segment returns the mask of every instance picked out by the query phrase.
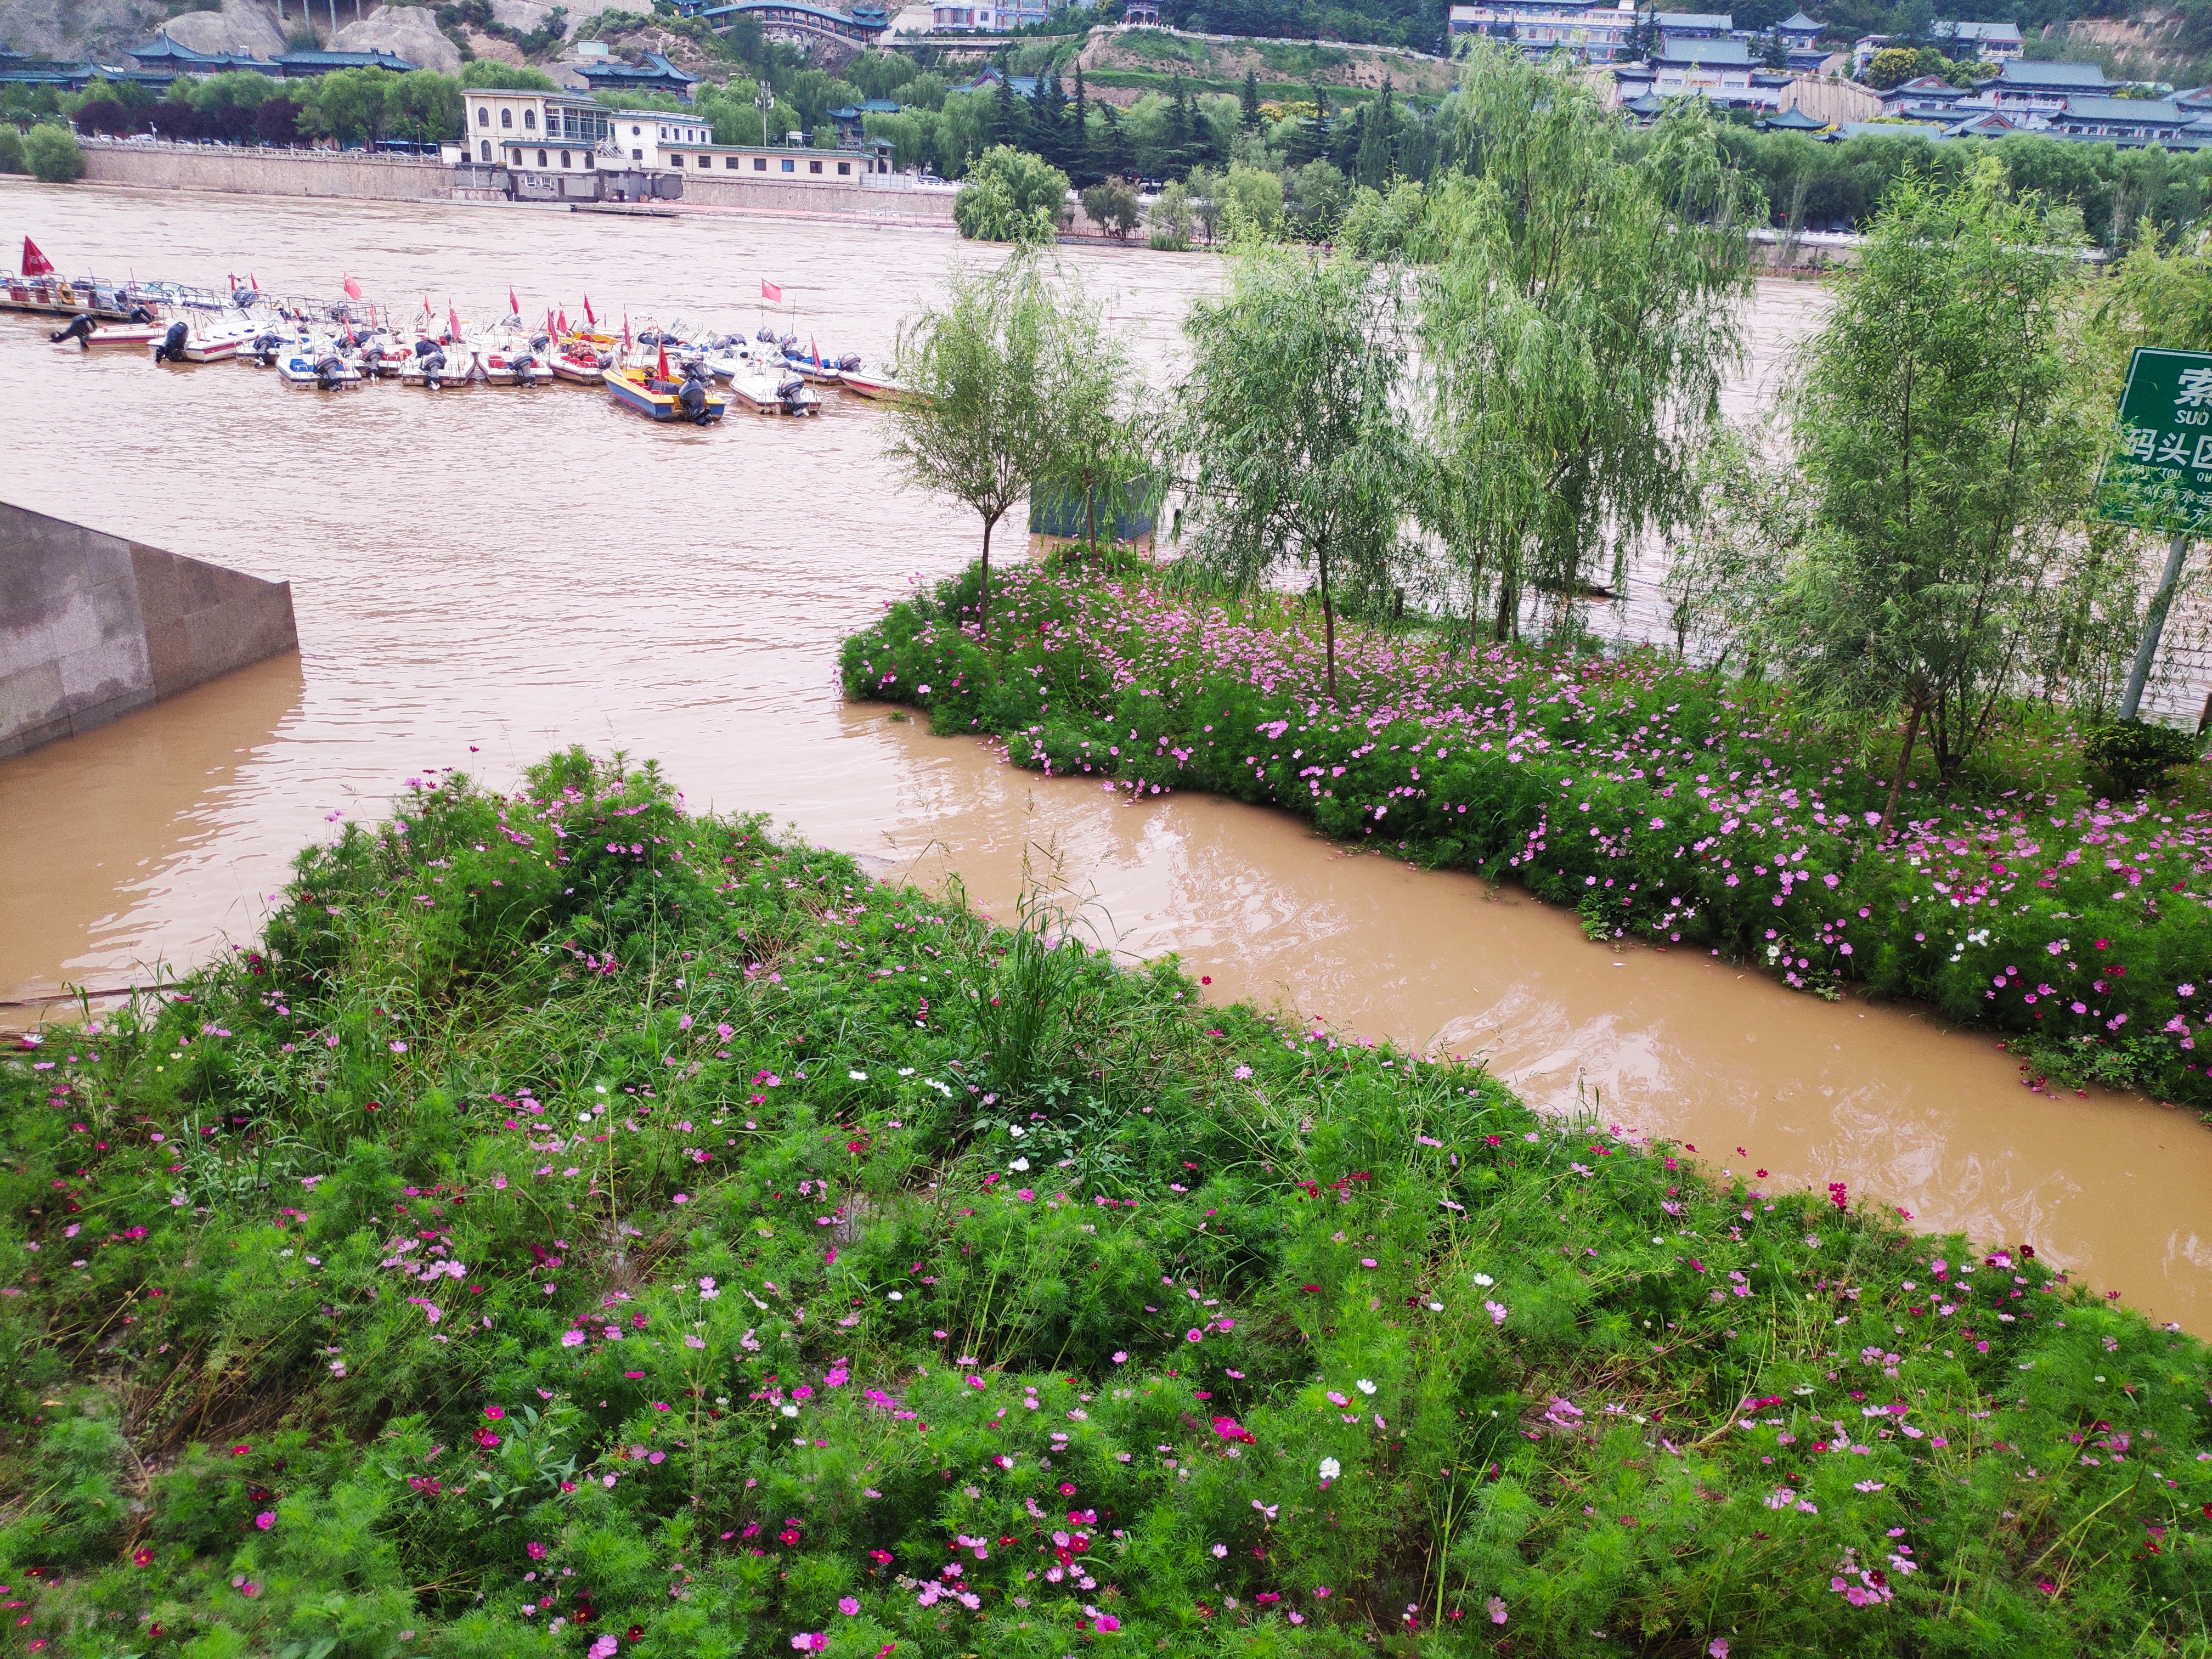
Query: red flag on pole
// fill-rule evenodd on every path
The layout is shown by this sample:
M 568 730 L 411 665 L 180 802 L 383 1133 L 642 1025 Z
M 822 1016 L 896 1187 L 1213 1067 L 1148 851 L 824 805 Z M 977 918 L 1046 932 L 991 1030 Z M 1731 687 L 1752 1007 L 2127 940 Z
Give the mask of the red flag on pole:
M 520 312 L 519 301 L 516 295 L 515 291 L 510 283 L 509 295 L 510 306 L 510 313 L 519 317 Z
M 771 303 L 781 303 L 781 293 L 780 286 L 770 283 L 765 279 L 761 279 L 761 295 L 763 301 Z
M 26 276 L 40 276 L 52 274 L 54 267 L 27 234 L 24 240 L 21 260 L 21 274 Z
M 665 382 L 669 379 L 668 365 L 664 343 L 658 348 L 657 379 Z
M 623 337 L 624 347 L 626 351 L 631 348 L 631 337 L 626 313 L 623 316 Z
M 457 341 L 460 338 L 462 331 L 461 324 L 455 308 L 449 301 L 449 322 L 452 336 Z
M 249 270 L 249 286 L 255 293 L 258 294 L 258 278 Z
M 343 288 L 349 297 L 355 300 L 360 300 L 362 296 L 362 291 L 358 283 L 349 275 L 345 275 L 343 279 Z
M 568 326 L 565 314 L 565 307 L 562 307 L 558 314 L 557 324 L 559 332 L 564 335 L 568 332 Z
M 810 349 L 812 355 L 813 366 L 819 370 L 822 365 L 818 347 L 814 337 L 810 335 Z
M 587 293 L 583 295 L 583 304 L 587 326 L 596 328 L 596 319 L 589 302 Z

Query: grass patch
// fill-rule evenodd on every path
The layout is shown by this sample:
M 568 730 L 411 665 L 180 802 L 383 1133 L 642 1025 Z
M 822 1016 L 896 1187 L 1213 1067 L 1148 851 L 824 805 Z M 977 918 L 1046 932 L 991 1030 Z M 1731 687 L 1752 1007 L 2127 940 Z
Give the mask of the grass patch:
M 1195 788 L 1297 812 L 1328 834 L 1440 867 L 1469 868 L 1576 909 L 1594 939 L 1639 939 L 1765 965 L 1793 988 L 1833 996 L 1845 982 L 1935 1004 L 1954 1020 L 2007 1034 L 2032 1073 L 2143 1090 L 2169 1100 L 2212 1105 L 2212 1053 L 2196 1049 L 2212 994 L 2212 817 L 2200 768 L 2184 768 L 2172 787 L 2122 802 L 2101 799 L 2081 781 L 2081 735 L 2059 710 L 2033 705 L 2006 710 L 1998 735 L 1948 787 L 1916 775 L 1891 839 L 1877 837 L 1888 758 L 1818 726 L 1772 684 L 1719 679 L 1656 653 L 1600 658 L 1476 646 L 1438 630 L 1346 625 L 1338 643 L 1342 702 L 1325 702 L 1319 611 L 1294 598 L 1223 595 L 1178 565 L 1095 568 L 1063 557 L 1007 572 L 987 644 L 974 623 L 975 572 L 893 609 L 843 651 L 847 691 L 928 708 L 938 729 L 998 734 L 1018 765 L 1100 776 L 1142 793 Z
M 2207 1351 L 2048 1273 L 2029 1255 L 1905 1237 L 1845 1194 L 1783 1194 L 1589 1124 L 1541 1122 L 1488 1076 L 1200 1001 L 1172 962 L 1120 970 L 1033 907 L 1011 931 L 739 819 L 684 817 L 659 775 L 566 755 L 503 799 L 453 778 L 415 789 L 391 823 L 305 853 L 264 943 L 208 966 L 163 1001 L 50 1036 L 3 1065 L 1 1570 L 21 1641 L 66 1655 L 575 1656 L 1066 1654 L 1591 1653 L 1594 1639 L 1665 1654 L 2203 1652 L 2212 1549 Z

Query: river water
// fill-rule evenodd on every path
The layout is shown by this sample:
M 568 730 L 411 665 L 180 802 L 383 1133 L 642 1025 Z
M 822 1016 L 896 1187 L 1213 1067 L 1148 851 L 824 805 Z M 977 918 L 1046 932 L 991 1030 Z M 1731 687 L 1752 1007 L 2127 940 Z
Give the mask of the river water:
M 158 370 L 140 357 L 52 350 L 33 322 L 0 319 L 0 495 L 293 586 L 302 649 L 0 767 L 0 840 L 9 875 L 0 998 L 131 981 L 252 936 L 292 850 L 347 817 L 374 819 L 407 777 L 458 765 L 501 784 L 556 744 L 657 757 L 696 806 L 769 810 L 805 835 L 926 881 L 957 871 L 981 903 L 1009 915 L 1026 868 L 1085 902 L 1101 939 L 1140 956 L 1175 950 L 1223 996 L 1252 996 L 1367 1034 L 1486 1059 L 1535 1102 L 1689 1140 L 1723 1167 L 1818 1189 L 1829 1180 L 1989 1243 L 2027 1242 L 2160 1317 L 2212 1334 L 2212 1135 L 2189 1115 L 2129 1097 L 2032 1096 L 1994 1045 L 1907 1010 L 1820 1002 L 1699 956 L 1589 945 L 1571 918 L 1505 890 L 1330 847 L 1285 817 L 1194 796 L 1128 803 L 1085 783 L 1012 771 L 972 739 L 944 739 L 838 695 L 836 644 L 893 598 L 973 556 L 974 520 L 893 487 L 880 460 L 883 412 L 835 392 L 817 422 L 731 419 L 712 431 L 653 427 L 579 387 L 429 396 L 387 385 L 327 398 L 235 364 Z M 529 312 L 591 300 L 604 318 L 755 320 L 761 279 L 781 285 L 787 323 L 828 350 L 881 356 L 954 258 L 988 257 L 940 234 L 731 214 L 641 220 L 447 204 L 339 204 L 33 185 L 0 183 L 0 235 L 31 234 L 66 270 L 219 280 L 237 270 L 290 292 L 334 293 L 345 275 L 401 307 L 501 311 L 510 283 Z M 1155 374 L 1171 374 L 1180 316 L 1219 270 L 1206 256 L 1067 251 Z M 1765 284 L 1752 315 L 1754 351 L 1730 404 L 1747 413 L 1820 311 L 1817 289 Z M 1656 611 L 1633 592 L 1619 627 L 1657 635 Z

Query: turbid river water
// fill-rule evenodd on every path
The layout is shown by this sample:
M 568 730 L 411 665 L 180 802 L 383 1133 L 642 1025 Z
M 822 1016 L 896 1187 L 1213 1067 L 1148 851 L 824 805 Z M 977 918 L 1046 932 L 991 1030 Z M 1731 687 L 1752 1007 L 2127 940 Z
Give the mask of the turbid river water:
M 1688 1139 L 1723 1166 L 1816 1188 L 1829 1180 L 1992 1243 L 2027 1242 L 2160 1317 L 2212 1333 L 2212 1134 L 2187 1114 L 2119 1097 L 2033 1097 L 1993 1044 L 1904 1009 L 1824 1004 L 1701 957 L 1589 945 L 1571 919 L 1518 895 L 1331 848 L 1282 816 L 1190 796 L 1128 804 L 1086 784 L 1012 771 L 972 739 L 941 739 L 838 696 L 836 644 L 890 599 L 973 556 L 973 520 L 892 488 L 879 459 L 883 412 L 834 394 L 818 422 L 731 421 L 710 432 L 653 428 L 576 387 L 431 398 L 387 385 L 336 397 L 287 390 L 240 365 L 159 372 L 142 358 L 58 352 L 30 322 L 0 320 L 0 495 L 294 585 L 302 650 L 0 767 L 0 837 L 9 880 L 0 939 L 0 998 L 130 979 L 252 936 L 294 850 L 343 815 L 373 818 L 409 775 L 460 765 L 501 784 L 550 747 L 574 742 L 659 758 L 696 806 L 769 809 L 809 836 L 929 881 L 957 870 L 983 904 L 1009 913 L 1026 863 L 1088 899 L 1100 934 L 1137 955 L 1176 951 L 1215 990 L 1488 1062 L 1540 1105 L 1595 1104 L 1607 1120 Z M 730 216 L 633 220 L 470 207 L 345 205 L 9 185 L 0 185 L 0 234 L 30 234 L 68 270 L 209 278 L 251 269 L 266 287 L 330 293 L 350 273 L 374 296 L 481 313 L 518 289 L 526 310 L 591 300 L 605 316 L 753 319 L 760 278 L 780 283 L 799 334 L 877 357 L 964 250 L 945 234 Z M 1218 271 L 1206 257 L 1069 252 L 1157 374 L 1172 374 L 1177 322 Z M 1816 289 L 1778 283 L 1762 290 L 1752 319 L 1756 350 L 1732 401 L 1747 410 L 1822 303 Z M 1623 625 L 1638 633 L 1654 617 L 1633 598 Z

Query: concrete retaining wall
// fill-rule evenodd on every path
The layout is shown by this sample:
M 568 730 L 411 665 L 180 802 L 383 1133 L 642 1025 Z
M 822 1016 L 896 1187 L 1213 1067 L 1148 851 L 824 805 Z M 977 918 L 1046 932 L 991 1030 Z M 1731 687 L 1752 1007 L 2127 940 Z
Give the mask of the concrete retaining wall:
M 700 174 L 686 178 L 682 202 L 684 206 L 729 207 L 771 211 L 833 214 L 906 224 L 951 226 L 952 191 L 874 188 L 857 184 L 789 184 Z
M 453 168 L 434 159 L 380 157 L 332 151 L 259 149 L 227 147 L 88 143 L 84 146 L 87 181 L 158 189 L 185 189 L 280 196 L 383 200 L 449 199 L 453 193 Z
M 240 666 L 298 648 L 289 583 L 269 582 L 0 501 L 0 758 L 92 728 Z

